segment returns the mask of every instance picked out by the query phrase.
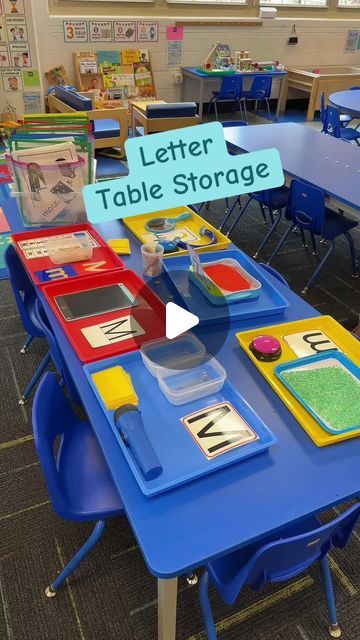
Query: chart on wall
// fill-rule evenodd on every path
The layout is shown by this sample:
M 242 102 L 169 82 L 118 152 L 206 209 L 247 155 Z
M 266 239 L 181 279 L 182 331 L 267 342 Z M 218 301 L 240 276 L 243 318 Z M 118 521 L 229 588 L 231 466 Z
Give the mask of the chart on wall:
M 37 65 L 35 37 L 33 26 L 30 2 L 23 0 L 0 0 L 0 74 L 1 78 L 0 87 L 0 114 L 11 119 L 18 117 L 25 113 L 44 111 L 40 74 Z

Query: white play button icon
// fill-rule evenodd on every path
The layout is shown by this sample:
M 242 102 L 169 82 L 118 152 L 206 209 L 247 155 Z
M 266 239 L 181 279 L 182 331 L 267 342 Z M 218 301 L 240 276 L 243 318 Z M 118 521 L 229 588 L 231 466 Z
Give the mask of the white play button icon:
M 166 304 L 166 337 L 171 340 L 192 328 L 199 323 L 199 318 L 195 315 L 191 313 L 174 303 L 170 302 Z

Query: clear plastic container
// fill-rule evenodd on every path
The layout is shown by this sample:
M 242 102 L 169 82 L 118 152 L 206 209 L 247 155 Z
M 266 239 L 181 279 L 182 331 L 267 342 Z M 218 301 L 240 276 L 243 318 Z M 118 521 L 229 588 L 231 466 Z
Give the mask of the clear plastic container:
M 173 369 L 177 370 L 196 365 L 205 357 L 205 347 L 203 343 L 191 333 L 185 333 L 172 340 L 164 339 L 160 339 L 148 342 L 143 344 L 140 350 L 143 362 L 146 367 L 151 374 L 156 378 L 160 369 Z
M 93 247 L 89 238 L 85 237 L 79 238 L 55 238 L 50 236 L 45 242 L 48 256 L 52 263 L 57 265 L 62 264 L 66 264 L 72 262 L 83 261 L 91 259 L 93 252 Z
M 188 403 L 218 392 L 224 385 L 227 375 L 225 370 L 216 359 L 206 355 L 199 364 L 184 370 L 178 370 L 160 369 L 157 376 L 160 389 L 171 404 L 180 405 Z

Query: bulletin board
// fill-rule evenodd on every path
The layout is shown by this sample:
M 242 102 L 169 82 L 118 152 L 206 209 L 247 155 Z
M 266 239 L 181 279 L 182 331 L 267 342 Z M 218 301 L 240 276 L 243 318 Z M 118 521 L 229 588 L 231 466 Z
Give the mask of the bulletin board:
M 25 0 L 0 0 L 0 118 L 5 119 L 14 119 L 24 113 L 44 112 L 44 103 L 40 76 L 31 8 L 31 3 Z

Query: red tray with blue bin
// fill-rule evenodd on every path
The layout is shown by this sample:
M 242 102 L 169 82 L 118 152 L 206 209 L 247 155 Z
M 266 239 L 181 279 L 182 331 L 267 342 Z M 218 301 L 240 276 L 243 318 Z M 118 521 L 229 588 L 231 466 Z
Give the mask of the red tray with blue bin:
M 43 287 L 43 293 L 81 361 L 87 363 L 112 356 L 137 350 L 145 342 L 159 338 L 164 338 L 166 334 L 165 311 L 165 305 L 133 270 L 124 269 L 106 273 L 58 282 Z M 96 294 L 89 294 L 94 298 L 99 297 L 99 289 L 118 284 L 135 303 L 125 308 L 98 313 L 84 317 L 69 320 L 65 319 L 64 310 L 60 310 L 59 296 L 68 298 L 73 294 L 97 290 Z M 79 296 L 75 306 L 79 307 Z M 79 315 L 84 312 L 80 310 Z
M 66 279 L 87 276 L 124 268 L 124 263 L 89 223 L 62 227 L 18 233 L 12 236 L 15 247 L 33 282 L 39 286 Z M 75 238 L 88 237 L 93 245 L 93 256 L 88 260 L 57 265 L 53 263 L 47 255 L 44 240 L 50 237 L 69 236 L 71 235 Z

